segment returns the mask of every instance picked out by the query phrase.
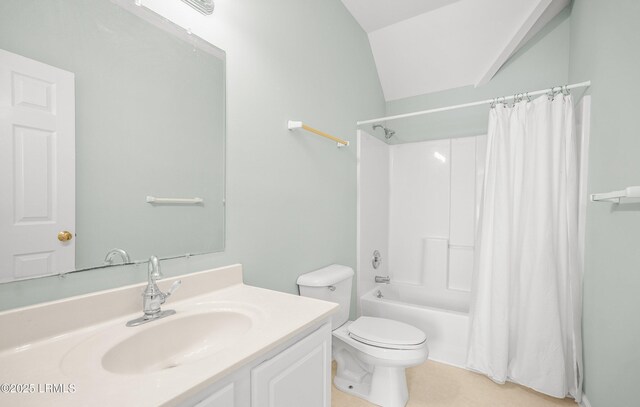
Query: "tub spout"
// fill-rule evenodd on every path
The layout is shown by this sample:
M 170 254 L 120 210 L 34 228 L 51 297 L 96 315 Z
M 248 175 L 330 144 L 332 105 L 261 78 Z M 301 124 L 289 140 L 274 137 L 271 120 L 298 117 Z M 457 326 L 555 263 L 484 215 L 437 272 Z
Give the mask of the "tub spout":
M 382 283 L 389 284 L 390 282 L 390 277 L 388 276 L 375 276 L 375 282 L 378 283 Z

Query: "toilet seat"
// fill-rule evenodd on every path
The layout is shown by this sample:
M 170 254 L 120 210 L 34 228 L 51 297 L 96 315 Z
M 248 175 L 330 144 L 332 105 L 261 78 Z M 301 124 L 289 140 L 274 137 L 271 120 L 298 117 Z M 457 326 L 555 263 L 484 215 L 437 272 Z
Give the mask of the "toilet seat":
M 393 320 L 382 318 L 363 316 L 349 324 L 347 328 L 349 337 L 357 341 L 369 345 L 382 348 L 402 350 L 417 349 L 424 347 L 426 336 L 422 331 L 408 324 Z
M 357 340 L 350 335 L 348 327 L 356 321 L 349 321 L 333 331 L 333 335 L 334 339 L 333 346 L 340 342 L 360 353 L 363 360 L 371 358 L 367 363 L 371 363 L 373 365 L 380 364 L 388 366 L 412 366 L 424 362 L 428 355 L 428 349 L 426 341 L 419 345 L 414 349 L 395 349 L 387 347 L 376 346 Z

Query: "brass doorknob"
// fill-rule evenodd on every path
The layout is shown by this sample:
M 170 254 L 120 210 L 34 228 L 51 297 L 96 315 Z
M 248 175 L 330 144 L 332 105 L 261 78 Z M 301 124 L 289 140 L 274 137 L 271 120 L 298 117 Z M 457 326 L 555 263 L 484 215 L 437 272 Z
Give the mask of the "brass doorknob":
M 73 237 L 72 233 L 68 231 L 62 231 L 58 233 L 57 237 L 59 241 L 63 242 L 71 240 Z

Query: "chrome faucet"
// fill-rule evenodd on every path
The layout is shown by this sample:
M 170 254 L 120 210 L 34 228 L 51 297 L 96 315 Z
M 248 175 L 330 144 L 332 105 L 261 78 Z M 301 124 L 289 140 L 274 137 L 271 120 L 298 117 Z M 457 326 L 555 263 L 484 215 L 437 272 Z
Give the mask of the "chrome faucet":
M 390 277 L 388 276 L 375 276 L 375 283 L 384 283 L 389 284 L 390 282 Z
M 143 309 L 144 315 L 136 319 L 130 321 L 125 324 L 129 327 L 140 325 L 151 321 L 175 314 L 176 310 L 168 310 L 162 311 L 161 306 L 166 300 L 170 296 L 181 286 L 181 280 L 175 281 L 167 293 L 163 293 L 156 284 L 156 280 L 162 278 L 159 262 L 156 256 L 151 256 L 149 260 L 148 273 L 148 282 L 147 286 L 142 294 L 143 298 Z
M 114 248 L 107 253 L 104 260 L 104 263 L 109 265 L 113 264 L 113 258 L 116 256 L 120 256 L 124 265 L 125 264 L 131 263 L 130 257 L 126 251 L 122 249 Z

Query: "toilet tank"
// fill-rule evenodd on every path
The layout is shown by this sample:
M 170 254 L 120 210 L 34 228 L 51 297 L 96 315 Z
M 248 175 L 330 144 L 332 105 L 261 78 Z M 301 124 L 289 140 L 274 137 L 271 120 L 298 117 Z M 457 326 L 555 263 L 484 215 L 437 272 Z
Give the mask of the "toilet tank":
M 354 273 L 352 268 L 342 265 L 334 264 L 299 276 L 297 282 L 301 296 L 310 297 L 332 302 L 340 304 L 339 312 L 333 316 L 331 321 L 332 325 L 332 330 L 337 328 L 348 321 L 350 308 L 352 280 Z

